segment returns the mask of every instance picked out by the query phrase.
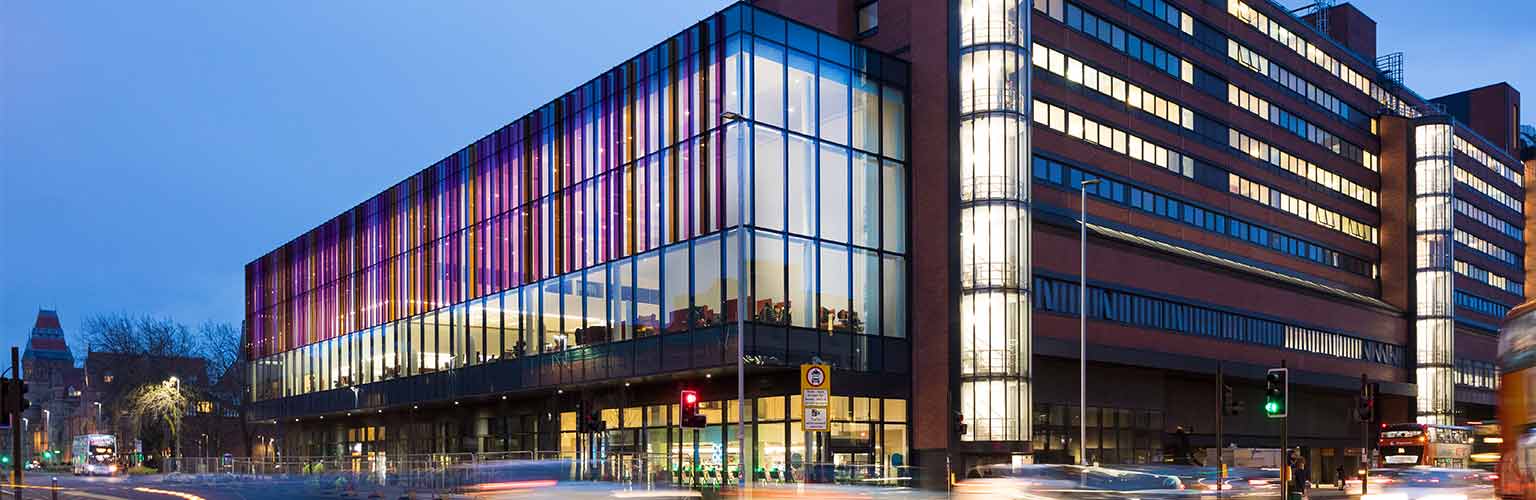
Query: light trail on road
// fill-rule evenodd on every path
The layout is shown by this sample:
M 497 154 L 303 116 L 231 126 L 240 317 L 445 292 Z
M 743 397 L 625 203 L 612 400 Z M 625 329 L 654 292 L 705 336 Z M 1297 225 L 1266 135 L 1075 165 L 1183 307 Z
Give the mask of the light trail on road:
M 166 495 L 178 497 L 188 500 L 205 500 L 203 497 L 193 494 L 174 491 L 143 487 L 134 487 L 133 491 Z

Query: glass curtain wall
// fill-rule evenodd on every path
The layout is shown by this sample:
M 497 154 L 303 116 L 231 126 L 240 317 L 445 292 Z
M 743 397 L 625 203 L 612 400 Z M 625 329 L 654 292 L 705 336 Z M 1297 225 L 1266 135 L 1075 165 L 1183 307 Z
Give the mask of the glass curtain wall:
M 746 288 L 746 321 L 808 334 L 809 343 L 798 347 L 778 332 L 777 363 L 791 362 L 785 349 L 818 353 L 842 369 L 879 370 L 867 346 L 906 336 L 906 66 L 902 62 L 740 4 L 667 41 L 247 266 L 247 294 L 256 400 L 273 399 L 546 354 L 557 364 L 582 360 L 585 374 L 624 376 L 703 365 L 688 358 L 690 347 L 721 345 L 720 331 L 737 320 L 740 289 Z M 597 355 L 606 345 L 634 341 L 627 358 Z M 530 384 L 561 383 L 563 374 L 530 370 Z
M 1413 170 L 1416 255 L 1415 276 L 1415 372 L 1417 391 L 1417 421 L 1428 424 L 1454 424 L 1454 295 L 1453 176 L 1453 130 L 1450 124 L 1430 123 L 1415 125 Z
M 960 411 L 971 424 L 969 432 L 960 438 L 969 441 L 1017 441 L 1030 439 L 1030 301 L 1028 294 L 1030 255 L 1029 174 L 1029 80 L 1029 8 L 1026 0 L 961 0 L 959 100 L 961 121 L 959 130 L 961 231 L 960 240 Z

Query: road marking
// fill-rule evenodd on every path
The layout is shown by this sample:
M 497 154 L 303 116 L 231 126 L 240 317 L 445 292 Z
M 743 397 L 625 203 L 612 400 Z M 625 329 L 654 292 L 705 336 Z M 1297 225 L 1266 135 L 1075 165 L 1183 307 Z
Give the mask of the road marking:
M 187 500 L 205 500 L 204 498 L 193 494 L 174 491 L 142 487 L 135 487 L 132 491 L 160 494 L 178 497 Z
M 128 500 L 126 498 L 100 494 L 86 492 L 82 491 L 65 490 L 62 494 L 65 498 L 78 497 L 90 498 L 100 500 Z

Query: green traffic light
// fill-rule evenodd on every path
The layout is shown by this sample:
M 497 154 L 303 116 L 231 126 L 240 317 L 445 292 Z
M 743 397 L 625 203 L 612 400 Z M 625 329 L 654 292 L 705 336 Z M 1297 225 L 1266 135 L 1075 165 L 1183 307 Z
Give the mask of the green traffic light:
M 1265 403 L 1265 410 L 1267 413 L 1274 414 L 1279 413 L 1280 409 L 1280 404 L 1274 401 L 1270 401 Z

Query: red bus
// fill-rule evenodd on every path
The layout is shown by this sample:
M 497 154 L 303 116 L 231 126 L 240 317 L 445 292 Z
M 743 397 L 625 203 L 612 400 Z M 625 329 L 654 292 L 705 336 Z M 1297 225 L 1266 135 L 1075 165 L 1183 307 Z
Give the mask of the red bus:
M 1409 423 L 1383 425 L 1378 444 L 1383 467 L 1396 467 L 1429 466 L 1451 468 L 1469 468 L 1474 431 L 1471 427 Z

